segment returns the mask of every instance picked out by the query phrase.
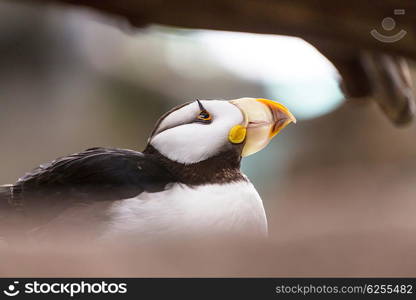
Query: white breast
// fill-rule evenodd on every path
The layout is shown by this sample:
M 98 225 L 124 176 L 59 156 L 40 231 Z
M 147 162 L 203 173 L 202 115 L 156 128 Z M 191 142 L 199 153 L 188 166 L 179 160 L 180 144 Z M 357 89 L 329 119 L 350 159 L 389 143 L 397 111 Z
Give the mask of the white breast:
M 192 188 L 182 184 L 174 184 L 166 191 L 155 193 L 143 193 L 135 198 L 117 201 L 109 209 L 108 214 L 111 220 L 110 224 L 104 232 L 103 239 L 127 235 L 139 239 L 169 237 L 211 234 L 239 234 L 259 236 L 267 236 L 267 222 L 261 198 L 251 183 L 247 182 L 239 182 L 237 183 L 204 185 Z

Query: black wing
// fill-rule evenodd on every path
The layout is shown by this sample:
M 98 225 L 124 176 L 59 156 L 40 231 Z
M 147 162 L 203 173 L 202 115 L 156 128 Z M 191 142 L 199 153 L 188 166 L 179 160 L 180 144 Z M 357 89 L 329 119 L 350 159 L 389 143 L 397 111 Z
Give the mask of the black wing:
M 120 149 L 92 148 L 79 153 L 57 159 L 47 164 L 38 167 L 18 180 L 16 184 L 11 187 L 11 203 L 17 207 L 21 207 L 25 210 L 52 209 L 58 207 L 64 208 L 75 202 L 82 202 L 116 200 L 133 197 L 143 192 L 155 192 L 164 190 L 167 184 L 174 181 L 169 172 L 151 157 L 136 151 Z

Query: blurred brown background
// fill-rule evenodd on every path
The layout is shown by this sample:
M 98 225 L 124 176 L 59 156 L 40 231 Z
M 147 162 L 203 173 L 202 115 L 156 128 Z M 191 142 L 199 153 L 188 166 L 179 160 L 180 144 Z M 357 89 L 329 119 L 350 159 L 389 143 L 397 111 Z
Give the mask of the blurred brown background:
M 172 106 L 194 99 L 231 99 L 246 96 L 264 97 L 284 101 L 299 119 L 297 126 L 290 126 L 263 151 L 245 160 L 242 168 L 256 186 L 264 202 L 270 226 L 270 240 L 265 243 L 245 243 L 223 248 L 217 244 L 214 252 L 203 243 L 122 249 L 123 257 L 117 250 L 112 253 L 102 253 L 103 249 L 91 249 L 82 253 L 72 245 L 42 256 L 28 249 L 15 249 L 0 257 L 0 276 L 39 276 L 75 275 L 131 276 L 416 276 L 416 124 L 397 129 L 382 115 L 376 105 L 344 102 L 337 85 L 339 77 L 328 62 L 302 42 L 280 37 L 264 36 L 264 42 L 249 34 L 210 33 L 166 27 L 153 27 L 124 32 L 111 25 L 113 21 L 89 11 L 15 4 L 0 1 L 0 183 L 12 183 L 27 171 L 43 162 L 94 146 L 107 146 L 142 150 L 148 134 L 159 116 Z M 281 52 L 257 52 L 253 44 L 287 49 Z M 300 55 L 309 55 L 304 61 L 314 61 L 313 67 L 299 64 Z M 248 67 L 236 70 L 243 59 Z M 241 61 L 231 56 L 242 52 Z

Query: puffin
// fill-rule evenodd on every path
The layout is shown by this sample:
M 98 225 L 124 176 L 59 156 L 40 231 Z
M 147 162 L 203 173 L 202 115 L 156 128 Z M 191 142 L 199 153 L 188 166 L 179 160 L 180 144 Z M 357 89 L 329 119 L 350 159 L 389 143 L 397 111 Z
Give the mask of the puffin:
M 139 241 L 181 237 L 221 235 L 265 237 L 268 231 L 266 215 L 261 198 L 252 183 L 240 170 L 241 159 L 261 150 L 285 127 L 296 120 L 292 113 L 283 105 L 272 100 L 257 98 L 241 98 L 230 100 L 197 100 L 188 102 L 174 108 L 162 115 L 155 125 L 142 152 L 125 149 L 97 147 L 59 158 L 38 167 L 27 173 L 13 184 L 0 186 L 0 236 L 4 239 L 16 237 L 34 237 L 38 238 L 87 235 L 88 239 L 99 240 L 113 240 L 119 237 L 128 237 Z

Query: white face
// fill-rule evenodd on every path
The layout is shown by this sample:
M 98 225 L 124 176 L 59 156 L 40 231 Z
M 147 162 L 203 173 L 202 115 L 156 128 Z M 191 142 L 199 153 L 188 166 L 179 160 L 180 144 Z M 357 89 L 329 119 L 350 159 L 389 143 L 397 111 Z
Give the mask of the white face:
M 244 123 L 244 117 L 243 113 L 238 107 L 227 101 L 215 100 L 201 100 L 200 102 L 212 118 L 210 123 L 206 122 L 199 122 L 198 117 L 201 111 L 200 107 L 196 101 L 187 104 L 180 108 L 169 113 L 161 121 L 150 138 L 149 143 L 163 155 L 168 158 L 174 161 L 187 164 L 196 163 L 207 159 L 225 150 L 230 149 L 233 145 L 228 138 L 230 130 L 235 126 Z

